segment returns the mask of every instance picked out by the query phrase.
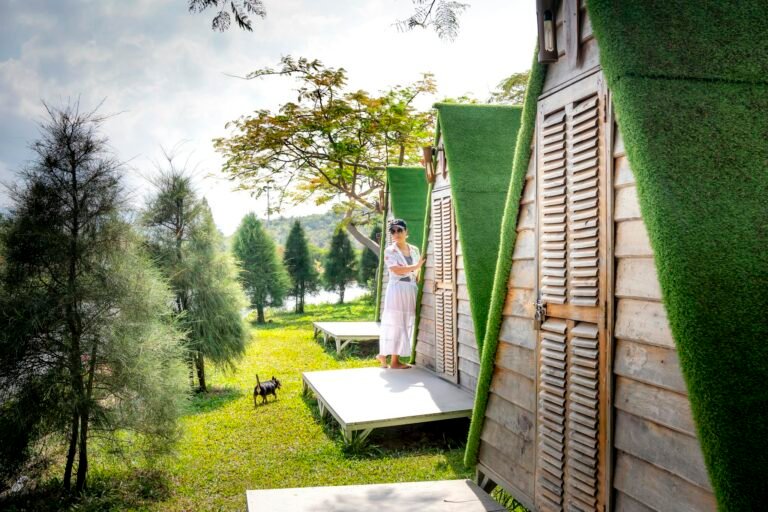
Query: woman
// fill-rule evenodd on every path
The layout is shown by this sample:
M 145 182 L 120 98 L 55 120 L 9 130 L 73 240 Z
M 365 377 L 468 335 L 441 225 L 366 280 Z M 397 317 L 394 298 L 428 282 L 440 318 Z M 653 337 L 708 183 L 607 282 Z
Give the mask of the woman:
M 387 367 L 387 356 L 391 355 L 390 369 L 405 369 L 411 367 L 399 361 L 400 356 L 409 356 L 411 351 L 411 341 L 415 319 L 415 309 L 418 273 L 425 260 L 420 257 L 418 248 L 406 242 L 408 236 L 406 223 L 401 219 L 394 219 L 388 228 L 394 242 L 385 248 L 384 262 L 389 273 L 389 277 L 381 319 L 380 351 L 377 357 L 383 369 Z

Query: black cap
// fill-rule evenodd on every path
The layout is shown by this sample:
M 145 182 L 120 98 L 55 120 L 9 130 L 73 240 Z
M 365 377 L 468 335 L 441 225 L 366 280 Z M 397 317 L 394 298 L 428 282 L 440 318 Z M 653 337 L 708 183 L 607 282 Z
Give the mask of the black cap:
M 398 226 L 402 227 L 403 229 L 407 229 L 407 226 L 405 221 L 401 219 L 393 219 L 389 224 L 390 231 L 393 227 Z

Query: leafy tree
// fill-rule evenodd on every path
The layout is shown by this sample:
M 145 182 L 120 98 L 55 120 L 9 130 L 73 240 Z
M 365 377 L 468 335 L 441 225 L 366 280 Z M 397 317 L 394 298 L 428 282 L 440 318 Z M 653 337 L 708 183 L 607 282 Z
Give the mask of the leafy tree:
M 304 313 L 305 294 L 314 292 L 317 288 L 319 277 L 313 263 L 305 235 L 298 219 L 294 224 L 290 232 L 286 243 L 283 262 L 291 280 L 291 286 L 290 295 L 295 298 L 295 312 Z
M 110 152 L 107 140 L 98 133 L 105 119 L 94 112 L 82 113 L 77 104 L 60 109 L 46 107 L 50 118 L 41 125 L 41 138 L 31 145 L 36 159 L 20 175 L 22 180 L 11 192 L 14 205 L 9 224 L 3 234 L 5 264 L 0 280 L 0 425 L 3 441 L 0 445 L 0 468 L 6 477 L 39 452 L 42 442 L 66 445 L 63 487 L 70 491 L 73 473 L 76 467 L 75 493 L 84 490 L 88 471 L 88 441 L 94 436 L 119 445 L 118 430 L 129 430 L 147 441 L 146 448 L 165 449 L 176 436 L 175 421 L 184 395 L 183 352 L 180 336 L 169 313 L 169 291 L 142 250 L 132 229 L 122 220 L 124 199 L 120 178 L 123 168 Z
M 439 0 L 412 0 L 414 5 L 414 11 L 411 16 L 395 23 L 399 30 L 408 31 L 418 27 L 425 28 L 432 27 L 441 39 L 454 40 L 458 34 L 459 24 L 459 16 L 470 5 L 453 1 Z M 228 30 L 231 25 L 230 10 L 241 30 L 252 31 L 252 24 L 247 14 L 251 14 L 262 18 L 266 18 L 266 10 L 262 0 L 189 0 L 189 11 L 195 13 L 202 12 L 210 8 L 219 10 L 212 21 L 212 29 L 221 32 Z
M 439 39 L 445 39 L 451 41 L 455 40 L 458 34 L 459 26 L 459 18 L 462 12 L 468 8 L 469 4 L 446 0 L 412 0 L 414 5 L 414 13 L 409 17 L 396 23 L 399 30 L 404 31 L 409 31 L 418 27 L 426 29 L 431 27 L 438 35 Z
M 330 248 L 325 258 L 324 271 L 324 283 L 327 290 L 339 292 L 339 303 L 343 305 L 344 299 L 345 287 L 356 278 L 356 256 L 349 239 L 341 224 L 337 228 L 332 239 Z
M 240 262 L 242 271 L 241 278 L 244 287 L 250 298 L 251 305 L 257 309 L 257 322 L 261 324 L 265 323 L 264 310 L 266 306 L 281 306 L 289 286 L 288 277 L 277 255 L 274 242 L 254 214 L 250 213 L 244 217 L 235 235 L 233 246 L 233 253 Z
M 378 255 L 369 249 L 364 247 L 360 257 L 358 282 L 362 285 L 366 286 L 372 290 L 375 283 L 377 270 L 378 270 Z M 382 234 L 382 229 L 380 225 L 376 224 L 373 229 L 370 236 L 371 239 L 379 242 Z
M 264 68 L 249 74 L 247 78 L 252 79 L 275 75 L 295 78 L 298 83 L 298 100 L 281 106 L 277 112 L 261 110 L 227 124 L 235 130 L 231 137 L 215 139 L 215 147 L 226 159 L 223 171 L 239 183 L 239 188 L 251 190 L 257 198 L 268 189 L 280 191 L 277 211 L 285 201 L 294 205 L 313 199 L 317 205 L 335 201 L 337 211 L 344 211 L 344 224 L 355 239 L 377 251 L 377 245 L 357 229 L 356 224 L 366 224 L 371 217 L 382 213 L 386 165 L 419 164 L 421 152 L 420 147 L 431 143 L 434 123 L 434 113 L 417 111 L 413 104 L 417 97 L 435 92 L 435 83 L 431 74 L 406 87 L 398 86 L 376 97 L 363 90 L 351 91 L 346 89 L 346 70 L 326 67 L 318 61 L 287 56 L 283 58 L 279 69 Z
M 187 333 L 186 343 L 189 353 L 190 384 L 194 387 L 194 377 L 196 372 L 199 391 L 206 391 L 205 358 L 218 364 L 231 365 L 244 354 L 247 330 L 239 312 L 246 307 L 247 301 L 238 282 L 238 270 L 230 255 L 225 250 L 222 236 L 216 229 L 207 202 L 198 197 L 189 175 L 182 169 L 175 168 L 172 157 L 167 157 L 169 167 L 160 173 L 153 183 L 156 189 L 155 195 L 150 198 L 143 213 L 143 220 L 150 249 L 163 273 L 169 281 L 174 294 L 174 312 Z
M 211 8 L 218 11 L 212 22 L 212 29 L 216 31 L 223 32 L 229 29 L 231 25 L 231 20 L 230 11 L 240 29 L 248 31 L 252 31 L 252 23 L 248 15 L 249 14 L 262 18 L 266 18 L 266 9 L 261 0 L 189 0 L 188 12 L 199 13 Z
M 515 73 L 501 81 L 497 86 L 497 90 L 492 93 L 489 102 L 494 103 L 518 105 L 522 105 L 524 101 L 525 95 L 530 73 L 530 69 L 526 71 Z

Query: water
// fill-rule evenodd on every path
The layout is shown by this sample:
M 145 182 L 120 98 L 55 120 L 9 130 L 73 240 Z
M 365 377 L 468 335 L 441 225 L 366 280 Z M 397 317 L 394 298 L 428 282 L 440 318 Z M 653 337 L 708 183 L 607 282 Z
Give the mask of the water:
M 320 290 L 314 294 L 305 296 L 305 304 L 310 304 L 337 303 L 340 295 L 336 292 L 331 292 L 324 290 Z M 368 288 L 356 285 L 351 285 L 346 288 L 344 296 L 345 303 L 361 297 L 369 293 Z M 292 310 L 295 306 L 295 301 L 293 297 L 288 297 L 284 302 L 282 309 L 287 310 Z

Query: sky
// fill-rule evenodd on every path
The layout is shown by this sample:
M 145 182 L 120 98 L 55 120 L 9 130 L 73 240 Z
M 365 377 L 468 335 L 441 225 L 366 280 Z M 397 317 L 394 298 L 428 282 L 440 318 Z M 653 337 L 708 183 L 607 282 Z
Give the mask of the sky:
M 117 157 L 126 163 L 126 181 L 134 203 L 138 208 L 152 190 L 148 180 L 163 161 L 163 148 L 177 155 L 176 162 L 194 170 L 198 191 L 207 198 L 220 231 L 229 236 L 245 214 L 252 211 L 263 217 L 267 199 L 254 200 L 247 192 L 236 191 L 220 172 L 222 158 L 213 148 L 212 139 L 229 134 L 224 124 L 259 109 L 277 109 L 280 104 L 296 99 L 292 81 L 274 77 L 252 80 L 233 78 L 266 66 L 277 66 L 282 55 L 302 56 L 347 70 L 349 87 L 376 92 L 415 81 L 426 71 L 435 74 L 439 89 L 437 97 L 424 99 L 421 108 L 428 108 L 432 100 L 468 94 L 484 101 L 502 78 L 530 67 L 535 41 L 535 3 L 529 0 L 462 0 L 471 4 L 461 18 L 458 38 L 453 42 L 440 40 L 432 30 L 398 31 L 393 23 L 412 14 L 412 0 L 265 0 L 267 19 L 254 19 L 253 33 L 234 27 L 223 33 L 211 31 L 210 24 L 215 12 L 188 14 L 186 0 L 0 0 L 0 183 L 13 182 L 17 171 L 33 157 L 28 145 L 39 136 L 38 125 L 44 118 L 43 101 L 56 107 L 78 99 L 84 111 L 101 105 L 101 114 L 115 114 L 102 127 Z M 319 212 L 328 208 L 307 204 L 284 210 L 283 215 L 296 216 Z M 0 189 L 0 208 L 10 205 L 5 191 Z

